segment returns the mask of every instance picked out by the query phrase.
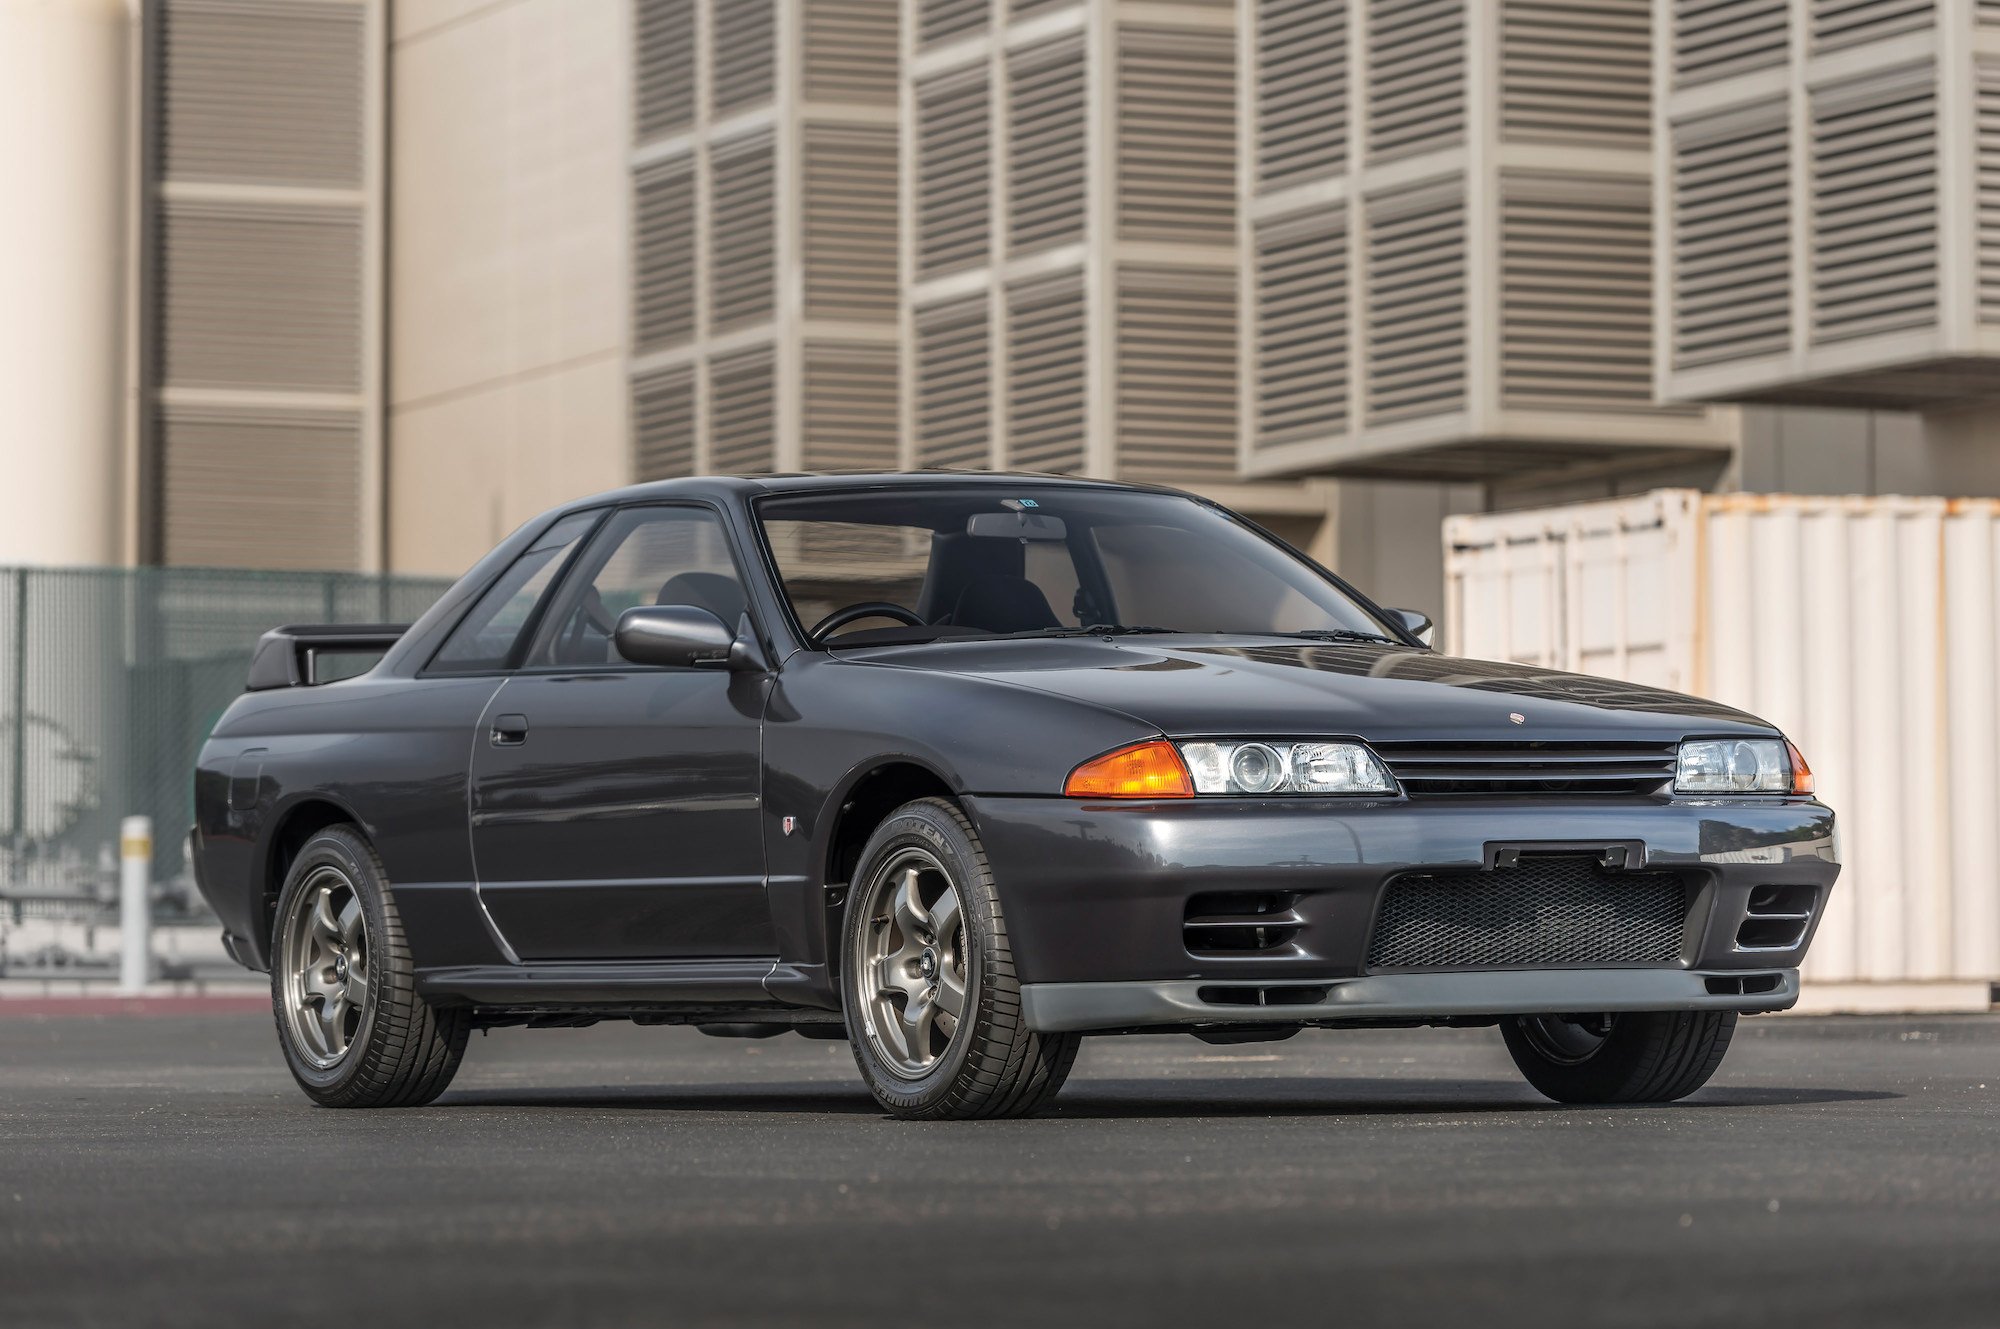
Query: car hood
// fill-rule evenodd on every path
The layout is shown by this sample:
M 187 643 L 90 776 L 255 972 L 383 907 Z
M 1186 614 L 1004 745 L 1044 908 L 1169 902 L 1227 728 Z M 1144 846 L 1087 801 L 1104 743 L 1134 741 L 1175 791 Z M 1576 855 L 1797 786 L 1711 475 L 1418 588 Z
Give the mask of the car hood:
M 1258 638 L 1176 637 L 1083 638 L 943 643 L 840 653 L 855 663 L 946 672 L 1075 699 L 1124 713 L 1169 735 L 1346 736 L 1385 740 L 1537 741 L 1670 740 L 1693 734 L 1771 733 L 1771 725 L 1718 703 L 1633 683 L 1386 645 L 1305 643 Z

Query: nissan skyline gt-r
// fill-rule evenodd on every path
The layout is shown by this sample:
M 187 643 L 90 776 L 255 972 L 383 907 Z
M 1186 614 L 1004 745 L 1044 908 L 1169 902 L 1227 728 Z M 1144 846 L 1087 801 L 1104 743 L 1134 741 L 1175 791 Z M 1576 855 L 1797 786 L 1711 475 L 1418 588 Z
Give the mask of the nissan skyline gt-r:
M 1219 1044 L 1284 1039 L 1307 1027 L 1494 1026 L 1533 1087 L 1566 1102 L 1672 1101 L 1705 1083 L 1743 1015 L 1795 1003 L 1800 964 L 1839 870 L 1833 821 L 1798 750 L 1772 725 L 1714 703 L 1621 682 L 1436 654 L 1423 615 L 1380 608 L 1334 575 L 1222 506 L 1171 490 L 1039 476 L 922 474 L 690 479 L 644 485 L 565 505 L 521 527 L 411 626 L 276 628 L 198 759 L 193 859 L 234 958 L 269 975 L 280 1048 L 303 1091 L 326 1106 L 418 1105 L 445 1091 L 474 1028 L 688 1023 L 716 1036 L 848 1038 L 866 1084 L 889 1113 L 928 1118 L 1026 1115 L 1058 1093 L 1084 1035 L 1180 1030 Z

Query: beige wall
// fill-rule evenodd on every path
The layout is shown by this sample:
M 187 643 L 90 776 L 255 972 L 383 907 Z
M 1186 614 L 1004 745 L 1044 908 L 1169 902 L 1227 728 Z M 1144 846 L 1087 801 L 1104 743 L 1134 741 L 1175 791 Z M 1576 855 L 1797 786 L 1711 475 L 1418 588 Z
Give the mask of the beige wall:
M 401 0 L 395 5 L 390 58 L 388 557 L 393 572 L 460 572 L 521 521 L 560 501 L 629 482 L 627 415 L 630 12 L 626 0 Z

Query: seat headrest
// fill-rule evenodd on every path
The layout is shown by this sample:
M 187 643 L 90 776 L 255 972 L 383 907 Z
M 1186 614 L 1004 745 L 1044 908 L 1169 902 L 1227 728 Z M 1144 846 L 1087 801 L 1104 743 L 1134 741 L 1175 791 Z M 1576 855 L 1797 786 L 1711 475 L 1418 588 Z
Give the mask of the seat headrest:
M 714 613 L 727 626 L 734 629 L 747 608 L 747 598 L 739 582 L 733 576 L 707 572 L 687 572 L 677 574 L 662 585 L 654 603 L 661 606 L 686 605 L 702 608 Z
M 952 621 L 955 626 L 976 628 L 998 633 L 1031 631 L 1059 626 L 1059 621 L 1051 609 L 1043 592 L 1025 578 L 1003 574 L 982 574 L 968 581 L 953 610 Z
M 952 610 L 971 581 L 982 575 L 1007 575 L 1020 578 L 1025 570 L 1025 549 L 1019 540 L 976 537 L 960 532 L 933 534 L 925 580 L 913 610 L 927 622 L 938 623 Z

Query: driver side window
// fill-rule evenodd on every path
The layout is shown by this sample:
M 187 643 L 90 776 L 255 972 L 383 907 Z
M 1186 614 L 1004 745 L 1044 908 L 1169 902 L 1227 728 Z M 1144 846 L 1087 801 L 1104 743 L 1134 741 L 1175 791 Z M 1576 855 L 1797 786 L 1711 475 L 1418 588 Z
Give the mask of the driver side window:
M 683 604 L 709 610 L 734 630 L 748 605 L 720 516 L 710 509 L 686 507 L 627 508 L 613 516 L 587 550 L 575 573 L 566 581 L 526 661 L 527 668 L 560 669 L 622 664 L 612 640 L 619 616 L 630 607 Z

